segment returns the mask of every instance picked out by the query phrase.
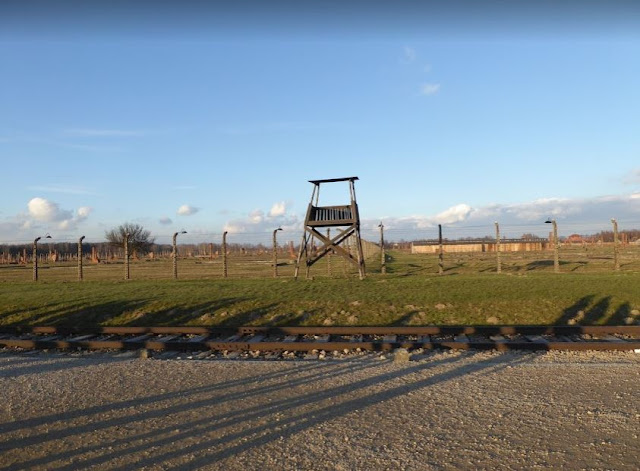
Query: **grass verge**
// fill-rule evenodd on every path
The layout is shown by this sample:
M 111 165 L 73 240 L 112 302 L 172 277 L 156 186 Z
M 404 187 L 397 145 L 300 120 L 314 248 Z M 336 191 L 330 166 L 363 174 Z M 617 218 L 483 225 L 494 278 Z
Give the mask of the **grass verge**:
M 441 276 L 429 274 L 372 274 L 363 281 L 351 278 L 317 278 L 313 281 L 286 278 L 270 279 L 149 280 L 64 282 L 0 282 L 0 325 L 56 325 L 75 326 L 120 325 L 210 325 L 416 325 L 439 324 L 564 324 L 575 318 L 582 324 L 622 324 L 627 319 L 635 317 L 640 306 L 640 273 L 590 273 L 554 274 L 545 272 L 515 275 L 488 273 L 452 273 Z

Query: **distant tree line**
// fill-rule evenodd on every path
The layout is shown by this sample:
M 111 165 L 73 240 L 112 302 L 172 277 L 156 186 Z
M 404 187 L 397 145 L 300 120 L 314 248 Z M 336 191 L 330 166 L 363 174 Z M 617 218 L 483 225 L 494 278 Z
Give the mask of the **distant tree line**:
M 130 233 L 129 246 L 132 254 L 143 256 L 151 252 L 158 255 L 169 254 L 172 250 L 172 244 L 157 244 L 149 232 L 140 226 L 133 224 L 124 224 L 105 233 L 106 242 L 83 242 L 82 247 L 85 256 L 90 256 L 92 249 L 101 257 L 110 254 L 122 257 L 123 249 L 124 233 Z M 195 256 L 209 256 L 216 253 L 220 253 L 221 243 L 209 243 L 187 244 L 179 243 L 179 253 Z M 41 240 L 39 244 L 40 253 L 55 252 L 61 255 L 75 255 L 77 251 L 77 242 L 52 242 Z M 253 244 L 227 243 L 227 249 L 231 252 L 237 253 L 272 250 L 271 245 L 265 245 L 261 243 Z M 0 244 L 0 253 L 16 256 L 26 250 L 30 255 L 32 248 L 32 243 L 21 244 Z M 613 242 L 613 231 L 601 231 L 594 234 L 581 236 L 585 241 L 599 242 Z M 444 242 L 461 241 L 467 241 L 490 242 L 495 240 L 495 236 L 487 235 L 480 237 L 443 238 Z M 625 234 L 627 240 L 632 242 L 640 239 L 640 229 L 630 229 L 619 231 L 620 240 Z M 403 249 L 410 248 L 412 242 L 404 240 L 397 242 L 385 241 L 385 247 Z M 545 240 L 548 238 L 525 232 L 520 238 L 527 241 Z M 413 242 L 418 243 L 436 243 L 438 239 L 420 239 Z M 292 249 L 297 253 L 298 245 Z M 287 249 L 281 245 L 280 249 Z

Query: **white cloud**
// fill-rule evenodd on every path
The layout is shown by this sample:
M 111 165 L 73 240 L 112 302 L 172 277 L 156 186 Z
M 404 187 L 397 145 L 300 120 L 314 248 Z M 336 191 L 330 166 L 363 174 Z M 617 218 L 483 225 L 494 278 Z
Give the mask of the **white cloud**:
M 296 231 L 301 230 L 302 224 L 297 215 L 288 215 L 286 211 L 288 205 L 284 202 L 278 202 L 273 204 L 266 216 L 264 211 L 260 209 L 256 209 L 250 212 L 247 217 L 234 219 L 227 222 L 224 226 L 224 230 L 230 233 L 251 233 L 268 232 L 278 227 L 282 227 L 284 231 Z
M 636 184 L 640 183 L 640 168 L 636 168 L 628 173 L 622 180 L 623 183 L 629 185 Z
M 427 96 L 435 94 L 440 90 L 440 84 L 434 83 L 425 83 L 421 85 L 420 92 L 423 95 Z
M 56 229 L 63 230 L 75 229 L 77 224 L 87 219 L 92 212 L 92 208 L 87 206 L 80 207 L 74 212 L 70 210 L 61 209 L 58 203 L 39 197 L 35 197 L 30 200 L 27 205 L 28 211 L 26 220 L 22 221 L 21 226 L 21 230 L 28 230 L 35 227 L 34 221 L 42 223 L 53 224 Z
M 168 217 L 162 217 L 157 221 L 162 225 L 168 225 L 172 224 L 173 220 Z
M 72 219 L 73 215 L 71 211 L 65 210 L 61 210 L 58 204 L 42 198 L 37 197 L 32 199 L 28 203 L 28 211 L 30 216 L 37 221 L 50 222 L 58 222 L 69 219 Z
M 277 217 L 285 215 L 286 211 L 286 203 L 284 201 L 280 202 L 274 203 L 268 214 L 270 218 L 271 217 Z
M 518 237 L 525 232 L 544 234 L 549 231 L 543 222 L 549 218 L 557 219 L 561 233 L 591 233 L 610 229 L 610 218 L 617 218 L 622 228 L 637 228 L 640 224 L 640 192 L 624 195 L 611 195 L 588 198 L 543 198 L 528 202 L 512 204 L 493 204 L 475 208 L 467 204 L 459 204 L 432 216 L 420 215 L 399 218 L 391 217 L 381 219 L 389 236 L 398 240 L 402 238 L 408 240 L 427 237 L 436 237 L 434 230 L 439 223 L 448 226 L 447 231 L 456 237 L 489 235 L 493 233 L 494 221 L 498 221 L 508 236 Z M 363 233 L 365 237 L 376 239 L 380 218 L 363 220 Z
M 458 204 L 436 215 L 434 218 L 435 221 L 440 224 L 449 224 L 463 221 L 467 219 L 472 211 L 472 209 L 469 205 L 465 204 Z
M 89 216 L 93 209 L 89 207 L 84 206 L 86 207 L 81 207 L 77 209 L 76 214 L 76 220 L 79 221 L 85 220 Z
M 225 223 L 223 227 L 223 231 L 233 234 L 238 233 L 242 233 L 249 232 L 248 228 L 247 230 L 247 225 L 243 224 L 242 221 L 230 221 L 226 223 Z
M 177 213 L 179 215 L 185 216 L 192 215 L 198 212 L 199 208 L 190 205 L 184 204 L 178 208 Z
M 256 224 L 262 222 L 264 218 L 264 212 L 258 209 L 253 211 L 249 214 L 249 218 L 251 222 Z
M 403 62 L 408 63 L 414 62 L 417 57 L 417 53 L 416 53 L 415 49 L 408 46 L 404 46 L 403 51 Z

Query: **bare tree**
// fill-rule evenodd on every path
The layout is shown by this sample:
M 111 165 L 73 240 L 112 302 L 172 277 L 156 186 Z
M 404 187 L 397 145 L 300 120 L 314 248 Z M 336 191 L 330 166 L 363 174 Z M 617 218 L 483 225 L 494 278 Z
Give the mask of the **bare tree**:
M 129 233 L 128 240 L 129 251 L 132 253 L 136 252 L 143 253 L 149 251 L 155 240 L 151 235 L 150 231 L 146 230 L 139 224 L 125 223 L 118 227 L 105 232 L 105 237 L 110 244 L 115 246 L 122 247 L 124 243 L 125 234 Z

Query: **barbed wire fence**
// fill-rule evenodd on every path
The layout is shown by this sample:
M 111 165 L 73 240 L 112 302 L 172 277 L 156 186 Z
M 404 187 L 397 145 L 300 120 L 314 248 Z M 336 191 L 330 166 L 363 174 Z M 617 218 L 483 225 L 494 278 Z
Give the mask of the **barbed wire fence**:
M 640 228 L 640 221 L 623 220 L 595 223 L 561 220 L 536 224 L 491 224 L 477 225 L 443 224 L 441 241 L 437 225 L 411 228 L 395 228 L 390 224 L 384 227 L 385 260 L 390 273 L 451 273 L 455 271 L 476 272 L 522 273 L 555 269 L 560 272 L 603 271 L 640 271 Z M 36 256 L 39 269 L 47 273 L 44 279 L 121 279 L 118 267 L 124 264 L 124 248 L 111 245 L 102 238 L 85 238 L 78 249 L 79 238 L 40 239 Z M 236 232 L 227 234 L 228 277 L 292 277 L 297 257 L 299 231 L 278 231 L 276 240 L 273 232 Z M 176 247 L 181 279 L 223 277 L 222 232 L 180 233 Z M 172 277 L 172 234 L 158 235 L 150 253 L 132 253 L 131 277 L 135 279 L 163 279 Z M 0 280 L 6 281 L 31 279 L 29 270 L 34 266 L 35 241 L 31 240 L 0 240 Z M 362 227 L 363 248 L 368 274 L 379 274 L 382 269 L 379 225 Z M 351 276 L 354 268 L 341 257 L 330 254 L 313 266 L 314 276 Z M 355 241 L 349 240 L 344 247 L 355 255 Z M 554 239 L 553 225 L 557 228 L 557 240 Z M 75 272 L 84 269 L 84 277 Z M 278 270 L 274 270 L 274 259 Z

